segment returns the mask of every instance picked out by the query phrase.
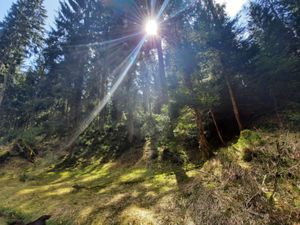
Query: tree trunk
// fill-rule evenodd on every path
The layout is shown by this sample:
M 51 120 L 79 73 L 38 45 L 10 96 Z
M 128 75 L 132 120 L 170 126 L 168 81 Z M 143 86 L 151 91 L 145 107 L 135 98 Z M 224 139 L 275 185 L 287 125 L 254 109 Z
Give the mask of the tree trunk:
M 161 95 L 159 99 L 159 107 L 161 110 L 162 105 L 166 104 L 168 101 L 168 93 L 166 77 L 164 59 L 163 55 L 162 44 L 161 39 L 157 39 L 156 42 L 157 47 L 156 45 L 158 55 L 159 67 L 159 75 L 160 89 Z
M 104 97 L 105 99 L 107 85 L 106 82 L 107 82 L 105 78 L 106 78 L 103 74 L 99 74 L 100 78 L 99 79 L 99 84 L 100 88 L 99 90 L 98 97 L 99 101 L 103 101 Z M 102 131 L 104 129 L 105 121 L 105 114 L 106 114 L 105 110 L 106 106 L 99 114 L 99 129 Z
M 134 137 L 134 127 L 133 114 L 132 109 L 129 109 L 128 116 L 127 126 L 128 130 L 128 139 L 129 143 L 133 143 L 134 139 L 133 141 Z
M 3 84 L 0 91 L 0 109 L 2 104 L 3 101 L 6 88 L 7 82 L 7 76 L 8 75 L 4 74 L 4 79 Z
M 65 99 L 64 104 L 64 108 L 62 114 L 62 115 L 66 122 L 68 128 L 69 126 L 70 128 L 70 121 L 69 108 L 69 104 L 68 99 Z
M 211 116 L 215 127 L 219 138 L 223 145 L 225 146 L 225 144 L 224 140 L 222 136 L 216 120 L 215 117 L 215 116 L 212 110 L 209 111 L 209 112 Z
M 78 123 L 80 119 L 81 111 L 82 103 L 81 105 L 82 99 L 82 92 L 83 80 L 83 76 L 81 75 L 79 75 L 75 82 L 75 93 L 73 103 L 73 117 L 74 125 L 76 126 Z
M 127 110 L 126 110 L 128 114 L 127 115 L 127 125 L 128 137 L 127 135 L 128 141 L 129 143 L 133 143 L 134 139 L 134 134 L 135 130 L 134 123 L 134 115 L 133 111 L 135 106 L 135 99 L 134 99 L 136 95 L 135 90 L 133 93 L 132 90 L 132 84 L 134 79 L 132 73 L 132 75 L 128 77 L 128 79 L 126 83 L 127 99 L 127 107 L 126 105 Z
M 241 122 L 240 115 L 236 99 L 231 85 L 229 79 L 229 77 L 225 74 L 224 76 L 229 93 L 231 102 L 233 107 L 233 110 L 235 117 L 236 120 L 240 131 L 244 130 L 243 129 L 242 123 Z
M 205 132 L 203 124 L 202 114 L 200 110 L 198 109 L 194 109 L 196 117 L 197 126 L 198 130 L 198 138 L 199 148 L 201 152 L 202 153 L 204 158 L 207 159 L 210 157 L 209 145 L 205 135 Z
M 145 113 L 149 113 L 151 116 L 151 112 L 150 95 L 150 84 L 149 73 L 148 69 L 145 64 L 146 63 L 142 62 L 142 70 L 146 72 L 145 73 L 142 82 L 143 80 L 143 97 L 144 109 Z
M 224 76 L 225 80 L 227 85 L 230 96 L 231 102 L 232 104 L 235 117 L 236 120 L 238 124 L 239 130 L 242 131 L 243 129 L 242 122 L 241 124 L 240 116 L 237 103 L 234 94 L 233 90 L 230 83 L 229 78 L 225 71 Z M 222 25 L 217 13 L 213 4 L 214 4 L 212 0 L 208 0 L 207 3 L 209 7 L 210 8 L 213 15 L 214 19 L 216 22 L 217 26 L 221 28 L 222 26 Z M 221 60 L 223 65 L 225 65 L 223 61 L 224 60 Z
M 0 63 L 1 67 L 0 65 L 0 72 L 3 73 L 3 81 L 2 86 L 0 90 L 0 108 L 1 110 L 2 103 L 4 99 L 5 93 L 8 85 L 9 79 L 8 81 L 9 77 L 8 78 L 9 71 L 11 72 L 11 70 L 9 70 L 6 68 L 6 66 Z M 11 74 L 13 73 L 9 73 Z
M 270 91 L 270 95 L 273 100 L 274 106 L 274 111 L 275 111 L 278 122 L 279 127 L 281 130 L 284 126 L 281 118 L 279 112 L 278 107 L 278 103 L 275 97 L 272 93 L 272 91 Z

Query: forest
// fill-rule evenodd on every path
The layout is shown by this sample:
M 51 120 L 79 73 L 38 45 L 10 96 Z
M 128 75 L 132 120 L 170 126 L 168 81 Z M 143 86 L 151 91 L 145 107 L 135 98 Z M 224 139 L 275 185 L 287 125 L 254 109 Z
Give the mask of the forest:
M 300 0 L 250 0 L 236 17 L 229 17 L 225 5 L 212 0 L 60 0 L 60 6 L 51 29 L 45 29 L 47 13 L 44 0 L 15 0 L 0 23 L 0 225 L 229 225 L 300 225 Z

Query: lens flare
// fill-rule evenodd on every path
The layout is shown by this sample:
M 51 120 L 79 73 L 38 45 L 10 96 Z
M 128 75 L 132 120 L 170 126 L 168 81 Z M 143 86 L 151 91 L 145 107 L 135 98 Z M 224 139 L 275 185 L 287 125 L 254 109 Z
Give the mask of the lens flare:
M 151 16 L 144 25 L 144 30 L 145 34 L 138 44 L 133 50 L 115 70 L 114 75 L 116 75 L 117 71 L 121 70 L 118 78 L 114 84 L 111 88 L 109 92 L 103 99 L 99 100 L 97 105 L 94 108 L 79 124 L 72 134 L 62 145 L 62 149 L 66 149 L 72 146 L 72 145 L 77 139 L 89 126 L 109 102 L 126 77 L 129 71 L 136 62 L 144 44 L 147 40 L 147 36 L 157 36 L 159 33 L 159 24 L 161 24 L 163 20 L 161 18 L 168 5 L 171 0 L 165 0 L 160 8 L 159 7 L 158 13 L 155 14 L 157 2 L 157 0 L 151 0 Z M 63 46 L 66 47 L 99 47 L 99 46 L 107 48 L 113 47 L 113 46 L 124 43 L 132 38 L 139 36 L 143 31 L 135 33 L 115 39 L 106 41 L 85 44 L 73 46 Z M 137 15 L 138 19 L 143 20 L 143 16 L 138 9 Z
M 121 84 L 125 78 L 129 71 L 135 63 L 145 42 L 145 37 L 142 38 L 142 39 L 130 54 L 121 64 L 121 67 L 125 66 L 119 77 L 107 95 L 102 100 L 98 102 L 98 104 L 88 116 L 82 121 L 81 122 L 78 127 L 70 138 L 62 148 L 62 149 L 66 149 L 72 146 L 72 145 L 77 139 L 89 126 L 100 113 L 108 103 Z
M 156 36 L 158 33 L 158 25 L 157 21 L 153 19 L 149 19 L 146 23 L 145 28 L 146 34 L 150 36 Z

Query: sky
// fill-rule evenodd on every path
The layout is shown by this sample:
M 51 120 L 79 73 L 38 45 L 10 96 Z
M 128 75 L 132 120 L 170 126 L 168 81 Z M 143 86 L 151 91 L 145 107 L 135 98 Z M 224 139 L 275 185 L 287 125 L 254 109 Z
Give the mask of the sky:
M 216 0 L 216 2 L 223 4 L 223 3 L 226 4 L 226 9 L 229 16 L 232 17 L 236 16 L 237 13 L 241 10 L 243 6 L 247 1 L 248 0 Z
M 46 27 L 48 28 L 53 25 L 53 22 L 58 10 L 59 6 L 59 0 L 45 0 L 45 8 L 47 9 L 48 17 L 47 21 L 46 22 Z M 229 16 L 234 17 L 239 11 L 247 0 L 216 0 L 216 2 L 220 3 L 224 3 L 228 6 L 226 8 Z M 17 1 L 15 0 L 0 0 L 0 21 L 2 20 L 8 11 L 11 6 L 13 2 Z
M 45 7 L 47 11 L 48 18 L 46 22 L 46 27 L 49 28 L 53 23 L 55 17 L 57 13 L 59 6 L 59 0 L 45 0 Z M 7 13 L 13 2 L 17 1 L 15 0 L 0 0 L 0 21 L 2 20 Z

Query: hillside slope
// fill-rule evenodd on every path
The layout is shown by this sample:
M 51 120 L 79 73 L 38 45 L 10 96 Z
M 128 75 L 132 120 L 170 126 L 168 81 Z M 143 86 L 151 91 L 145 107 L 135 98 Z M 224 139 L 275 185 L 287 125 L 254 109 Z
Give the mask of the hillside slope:
M 52 214 L 49 224 L 106 225 L 118 224 L 123 225 L 131 224 L 140 225 L 167 225 L 184 224 L 188 225 L 217 224 L 299 224 L 300 218 L 300 154 L 299 133 L 278 132 L 274 134 L 263 132 L 256 132 L 245 130 L 236 142 L 228 147 L 219 150 L 217 155 L 203 165 L 197 165 L 187 164 L 182 167 L 159 161 L 154 162 L 145 160 L 129 160 L 137 154 L 132 152 L 116 161 L 100 164 L 97 158 L 89 166 L 82 168 L 66 169 L 62 171 L 50 171 L 57 159 L 48 154 L 45 158 L 39 158 L 35 164 L 30 164 L 21 159 L 16 158 L 0 167 L 0 225 L 20 218 L 30 222 L 43 214 Z M 3 147 L 0 154 L 8 150 Z

